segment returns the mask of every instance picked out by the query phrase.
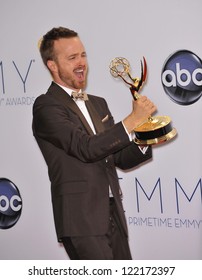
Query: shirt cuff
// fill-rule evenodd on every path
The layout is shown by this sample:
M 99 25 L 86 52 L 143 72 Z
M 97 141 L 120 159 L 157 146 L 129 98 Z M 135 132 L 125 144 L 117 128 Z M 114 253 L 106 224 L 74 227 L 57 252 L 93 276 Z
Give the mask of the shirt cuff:
M 128 133 L 128 132 L 122 120 L 122 124 L 128 136 L 130 141 L 134 140 L 133 139 L 133 138 L 132 134 L 134 133 Z

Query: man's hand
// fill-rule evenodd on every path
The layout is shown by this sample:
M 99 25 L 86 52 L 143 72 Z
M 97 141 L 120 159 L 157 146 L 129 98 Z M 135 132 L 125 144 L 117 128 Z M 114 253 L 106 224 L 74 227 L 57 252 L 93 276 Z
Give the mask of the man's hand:
M 157 109 L 155 105 L 145 96 L 140 96 L 137 100 L 133 100 L 133 109 L 130 115 L 127 116 L 123 121 L 124 125 L 128 132 L 129 133 L 130 133 L 138 126 L 148 119 Z

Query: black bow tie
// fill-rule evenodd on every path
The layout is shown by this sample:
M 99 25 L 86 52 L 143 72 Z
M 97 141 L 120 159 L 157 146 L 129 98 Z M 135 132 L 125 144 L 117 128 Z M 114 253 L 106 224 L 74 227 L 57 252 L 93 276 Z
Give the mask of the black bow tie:
M 76 92 L 72 92 L 72 93 L 71 97 L 75 100 L 81 100 L 85 101 L 88 100 L 88 97 L 86 93 L 84 92 L 80 93 Z

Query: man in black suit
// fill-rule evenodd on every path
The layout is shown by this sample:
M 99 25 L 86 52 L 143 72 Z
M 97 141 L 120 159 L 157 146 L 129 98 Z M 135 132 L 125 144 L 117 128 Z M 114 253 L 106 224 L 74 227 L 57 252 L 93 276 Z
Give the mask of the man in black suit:
M 138 100 L 133 102 L 132 112 L 121 122 L 115 124 L 106 102 L 103 98 L 91 95 L 86 95 L 82 92 L 85 88 L 88 68 L 85 48 L 76 32 L 63 27 L 51 29 L 43 38 L 40 45 L 40 50 L 43 61 L 52 75 L 53 81 L 46 94 L 43 94 L 37 98 L 33 107 L 33 132 L 47 165 L 50 180 L 54 218 L 58 241 L 62 241 L 70 259 L 132 259 L 128 243 L 128 234 L 116 168 L 118 167 L 124 170 L 136 166 L 152 157 L 151 147 L 147 147 L 145 152 L 133 142 L 131 136 L 132 130 L 150 116 L 156 109 L 155 105 L 145 96 L 141 96 Z M 74 95 L 81 92 L 80 98 Z M 82 98 L 87 99 L 85 102 Z

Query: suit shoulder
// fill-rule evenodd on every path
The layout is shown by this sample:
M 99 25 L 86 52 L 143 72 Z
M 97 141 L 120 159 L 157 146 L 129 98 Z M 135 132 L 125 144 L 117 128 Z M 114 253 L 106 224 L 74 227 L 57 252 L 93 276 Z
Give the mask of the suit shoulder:
M 51 95 L 46 93 L 47 94 L 42 94 L 37 97 L 36 98 L 34 102 L 34 106 L 39 105 L 45 104 L 49 104 L 56 103 L 56 101 Z
M 107 101 L 102 97 L 89 94 L 88 95 L 89 98 L 92 102 L 97 103 L 103 104 L 107 105 Z
M 47 103 L 55 101 L 54 100 L 52 96 L 52 93 L 56 87 L 57 90 L 58 86 L 56 84 L 52 83 L 47 90 L 46 93 L 40 95 L 36 97 L 35 102 L 35 104 L 40 104 Z

